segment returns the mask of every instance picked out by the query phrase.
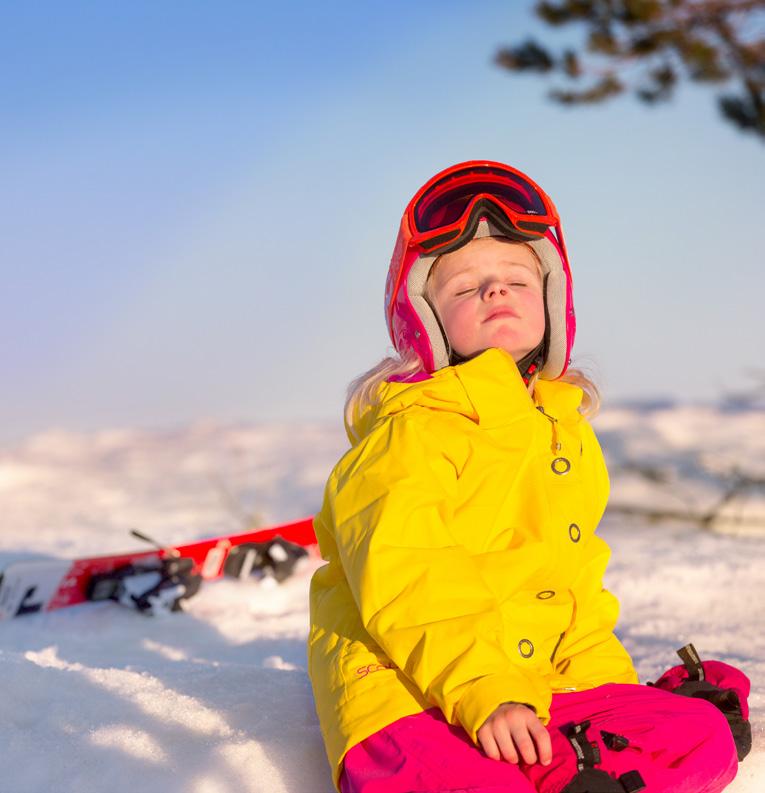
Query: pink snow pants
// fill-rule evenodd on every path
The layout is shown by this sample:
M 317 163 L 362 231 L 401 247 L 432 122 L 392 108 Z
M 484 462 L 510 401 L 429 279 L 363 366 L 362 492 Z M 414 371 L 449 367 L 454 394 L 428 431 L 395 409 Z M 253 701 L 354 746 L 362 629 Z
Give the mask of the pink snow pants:
M 587 691 L 553 694 L 550 722 L 547 726 L 551 738 L 553 758 L 550 766 L 516 764 L 488 759 L 461 728 L 447 724 L 438 707 L 400 719 L 353 747 L 345 756 L 340 793 L 560 793 L 577 774 L 576 754 L 567 737 L 567 726 L 589 720 L 588 739 L 599 744 L 601 762 L 595 767 L 616 777 L 637 769 L 646 785 L 644 793 L 718 793 L 734 779 L 738 766 L 735 746 L 727 721 L 720 711 L 709 702 L 642 685 L 608 684 Z M 620 752 L 605 747 L 601 730 L 626 737 L 630 744 Z

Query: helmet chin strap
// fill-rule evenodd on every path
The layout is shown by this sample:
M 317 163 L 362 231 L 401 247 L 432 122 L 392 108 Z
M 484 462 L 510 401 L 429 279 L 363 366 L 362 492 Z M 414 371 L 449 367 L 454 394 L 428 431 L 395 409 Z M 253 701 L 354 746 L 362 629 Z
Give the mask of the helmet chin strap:
M 545 360 L 545 340 L 543 339 L 537 347 L 531 351 L 519 361 L 517 363 L 518 368 L 524 382 L 527 386 L 533 374 L 542 368 Z

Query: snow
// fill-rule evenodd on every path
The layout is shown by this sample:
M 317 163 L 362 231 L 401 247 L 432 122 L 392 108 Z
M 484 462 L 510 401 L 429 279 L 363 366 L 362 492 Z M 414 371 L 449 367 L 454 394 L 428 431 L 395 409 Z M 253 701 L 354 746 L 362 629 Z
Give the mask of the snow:
M 305 602 L 308 570 L 287 586 L 270 589 L 247 582 L 219 582 L 189 603 L 188 612 L 154 620 L 104 602 L 3 624 L 4 716 L 0 741 L 5 780 L 3 789 L 19 793 L 30 791 L 187 791 L 197 793 L 232 791 L 331 791 L 327 765 L 313 712 L 310 689 L 304 670 Z M 14 768 L 11 785 L 6 770 Z
M 207 584 L 182 613 L 151 619 L 110 603 L 92 604 L 0 623 L 2 790 L 11 793 L 68 793 L 156 791 L 171 793 L 331 793 L 332 787 L 306 675 L 307 595 L 311 572 L 322 562 L 309 558 L 287 583 L 223 581 Z M 765 779 L 765 501 L 760 481 L 765 477 L 765 411 L 692 406 L 623 407 L 605 412 L 595 423 L 611 468 L 613 504 L 664 506 L 699 514 L 714 508 L 734 476 L 752 479 L 705 530 L 686 519 L 660 523 L 608 514 L 600 530 L 614 551 L 606 582 L 621 600 L 620 635 L 635 660 L 642 681 L 655 680 L 665 668 L 678 662 L 674 651 L 691 640 L 704 658 L 716 658 L 741 667 L 754 682 L 751 699 L 754 747 L 729 789 L 733 793 L 759 793 Z M 305 516 L 318 508 L 326 475 L 347 446 L 341 427 L 329 424 L 266 425 L 201 423 L 164 431 L 114 430 L 90 434 L 50 431 L 0 451 L 0 564 L 21 556 L 72 556 L 141 546 L 126 533 L 134 526 L 169 543 L 244 529 L 256 521 L 283 522 Z

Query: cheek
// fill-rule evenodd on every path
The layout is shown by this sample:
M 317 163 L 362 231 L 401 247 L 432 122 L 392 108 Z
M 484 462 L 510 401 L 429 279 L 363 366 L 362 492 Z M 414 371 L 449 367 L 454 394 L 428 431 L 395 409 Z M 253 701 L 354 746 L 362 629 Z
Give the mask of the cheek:
M 527 315 L 530 326 L 541 334 L 544 332 L 545 324 L 545 313 L 543 300 L 541 295 L 530 296 L 527 306 Z
M 543 325 L 545 324 L 545 308 L 543 300 L 539 299 L 535 305 L 535 311 L 540 323 Z
M 464 329 L 480 326 L 480 307 L 475 301 L 467 300 L 460 304 L 456 309 L 454 313 L 456 323 Z
M 441 318 L 446 332 L 452 342 L 457 344 L 469 337 L 478 327 L 476 308 L 467 301 L 452 306 Z

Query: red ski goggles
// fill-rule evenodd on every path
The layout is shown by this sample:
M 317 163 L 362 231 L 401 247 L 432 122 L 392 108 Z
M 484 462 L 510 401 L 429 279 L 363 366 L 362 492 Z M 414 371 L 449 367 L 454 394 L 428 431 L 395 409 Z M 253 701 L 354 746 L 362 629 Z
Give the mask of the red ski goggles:
M 481 217 L 488 217 L 504 234 L 521 239 L 539 239 L 551 227 L 559 226 L 559 217 L 554 204 L 541 188 L 521 172 L 503 164 L 485 161 L 475 161 L 460 164 L 438 174 L 422 187 L 411 201 L 406 211 L 411 237 L 410 244 L 427 253 L 438 251 L 445 253 L 450 247 L 457 247 L 462 240 L 473 237 Z

